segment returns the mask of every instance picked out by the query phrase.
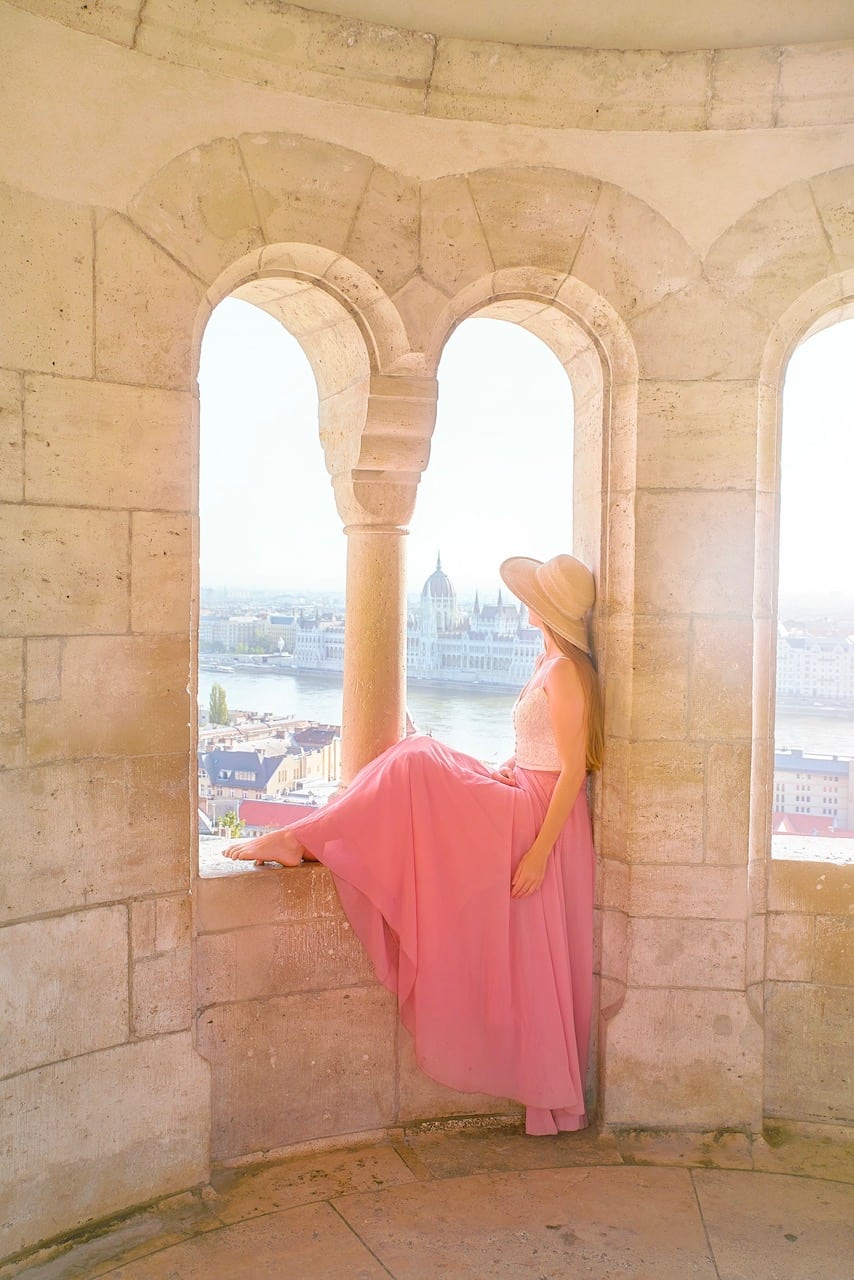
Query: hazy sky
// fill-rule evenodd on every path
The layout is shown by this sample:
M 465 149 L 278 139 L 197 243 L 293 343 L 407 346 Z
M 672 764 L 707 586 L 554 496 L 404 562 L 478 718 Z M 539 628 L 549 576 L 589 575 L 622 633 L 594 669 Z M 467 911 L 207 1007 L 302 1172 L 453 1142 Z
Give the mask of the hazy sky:
M 571 454 L 572 402 L 568 381 L 556 358 L 543 343 L 514 324 L 472 318 L 455 331 L 445 349 L 439 371 L 439 407 L 429 466 L 421 482 L 408 544 L 409 591 L 418 591 L 435 564 L 437 552 L 459 593 L 492 599 L 498 588 L 497 564 L 508 555 L 549 556 L 571 548 Z M 344 589 L 345 541 L 317 436 L 317 398 L 312 371 L 296 340 L 274 319 L 250 304 L 229 298 L 218 306 L 205 331 L 199 380 L 201 395 L 201 575 L 203 584 L 298 589 Z M 781 546 L 781 599 L 833 594 L 839 604 L 854 597 L 851 549 L 854 545 L 854 320 L 833 326 L 801 345 L 790 362 L 784 392 L 783 500 Z

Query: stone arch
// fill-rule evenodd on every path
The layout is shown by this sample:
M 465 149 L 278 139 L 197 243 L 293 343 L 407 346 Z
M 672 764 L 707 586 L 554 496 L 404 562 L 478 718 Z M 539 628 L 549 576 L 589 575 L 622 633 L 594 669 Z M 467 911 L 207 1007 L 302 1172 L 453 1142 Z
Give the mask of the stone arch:
M 854 266 L 854 223 L 850 210 L 854 166 L 847 166 L 787 185 L 753 207 L 711 245 L 703 266 L 711 284 L 763 318 L 776 324 L 805 293 L 825 280 Z
M 818 282 L 794 300 L 772 328 L 765 348 L 760 378 L 757 432 L 757 471 L 754 609 L 753 735 L 755 747 L 751 772 L 750 856 L 753 867 L 764 866 L 770 847 L 770 808 L 768 804 L 769 779 L 773 776 L 776 645 L 777 569 L 779 535 L 780 475 L 779 465 L 782 422 L 782 390 L 786 367 L 797 346 L 807 338 L 838 321 L 854 317 L 854 280 L 849 273 L 841 272 Z M 759 893 L 753 904 L 757 911 L 765 911 L 764 877 L 759 880 Z
M 595 567 L 600 601 L 595 625 L 597 654 L 606 675 L 606 764 L 594 799 L 601 870 L 597 908 L 597 965 L 602 1033 L 597 1050 L 597 1071 L 603 1076 L 606 1025 L 620 1007 L 626 992 L 629 870 L 626 860 L 627 837 L 623 826 L 632 670 L 633 616 L 635 431 L 638 384 L 637 358 L 628 329 L 612 305 L 575 276 L 528 265 L 501 269 L 469 283 L 439 311 L 425 345 L 425 365 L 434 372 L 448 337 L 465 320 L 476 315 L 509 320 L 542 339 L 565 369 L 573 390 L 575 427 L 573 504 L 576 527 L 575 550 Z
M 827 1012 L 828 995 L 832 1001 L 836 989 L 821 986 L 820 965 L 802 936 L 812 938 L 817 916 L 841 912 L 822 892 L 828 884 L 844 886 L 841 898 L 847 902 L 844 877 L 845 867 L 771 860 L 771 797 L 773 785 L 780 491 L 780 452 L 782 433 L 782 391 L 787 365 L 796 348 L 808 338 L 835 323 L 854 318 L 854 275 L 844 270 L 818 281 L 794 299 L 772 327 L 764 350 L 760 378 L 757 431 L 757 478 L 754 570 L 753 748 L 750 774 L 749 879 L 751 924 L 757 944 L 748 948 L 748 990 L 752 990 L 754 1007 L 761 1009 L 763 1116 L 767 1119 L 804 1112 L 810 1119 L 835 1122 L 838 1110 L 828 1103 L 821 1084 L 828 1056 L 839 1051 L 833 1037 L 835 1010 Z M 790 938 L 784 975 L 773 963 L 781 928 Z M 798 1096 L 810 1099 L 792 1111 L 791 1080 L 797 1080 Z

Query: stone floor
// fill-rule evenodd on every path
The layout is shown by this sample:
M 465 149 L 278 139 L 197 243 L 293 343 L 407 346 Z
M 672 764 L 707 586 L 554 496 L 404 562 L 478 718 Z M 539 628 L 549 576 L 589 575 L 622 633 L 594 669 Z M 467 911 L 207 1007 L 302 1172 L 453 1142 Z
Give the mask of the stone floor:
M 12 1269 L 0 1267 L 0 1280 L 16 1275 L 31 1280 L 233 1280 L 434 1280 L 647 1280 L 850 1280 L 854 1270 L 854 1149 L 841 1132 L 795 1136 L 779 1128 L 759 1139 L 733 1133 L 695 1137 L 641 1134 L 529 1138 L 509 1127 L 448 1129 L 427 1126 L 352 1146 L 293 1154 L 284 1159 L 219 1172 L 209 1187 L 169 1199 L 123 1219 L 104 1232 Z

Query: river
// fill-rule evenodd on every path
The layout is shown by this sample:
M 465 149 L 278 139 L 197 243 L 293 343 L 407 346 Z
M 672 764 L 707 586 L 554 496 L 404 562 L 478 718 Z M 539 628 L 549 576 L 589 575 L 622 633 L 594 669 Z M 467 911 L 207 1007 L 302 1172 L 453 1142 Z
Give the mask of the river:
M 501 762 L 511 754 L 513 743 L 511 712 L 516 694 L 512 691 L 474 689 L 459 685 L 449 688 L 413 683 L 408 690 L 408 708 L 418 727 L 453 746 L 487 762 Z M 292 715 L 326 723 L 341 724 L 342 683 L 334 678 L 284 672 L 261 675 L 243 672 L 223 673 L 199 671 L 199 702 L 207 707 L 211 686 L 216 680 L 225 688 L 229 709 Z M 777 717 L 776 738 L 778 748 L 800 748 L 811 753 L 854 756 L 854 724 L 851 711 L 796 711 L 782 708 Z

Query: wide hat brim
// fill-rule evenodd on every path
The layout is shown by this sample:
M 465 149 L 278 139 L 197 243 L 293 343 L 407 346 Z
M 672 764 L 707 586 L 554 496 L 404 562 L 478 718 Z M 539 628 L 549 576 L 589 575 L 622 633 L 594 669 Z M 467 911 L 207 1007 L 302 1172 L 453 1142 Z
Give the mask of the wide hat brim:
M 511 557 L 502 563 L 499 570 L 502 579 L 512 593 L 531 609 L 555 633 L 589 655 L 590 648 L 585 617 L 595 600 L 595 584 L 590 570 L 572 556 L 562 555 L 545 562 L 526 557 Z

